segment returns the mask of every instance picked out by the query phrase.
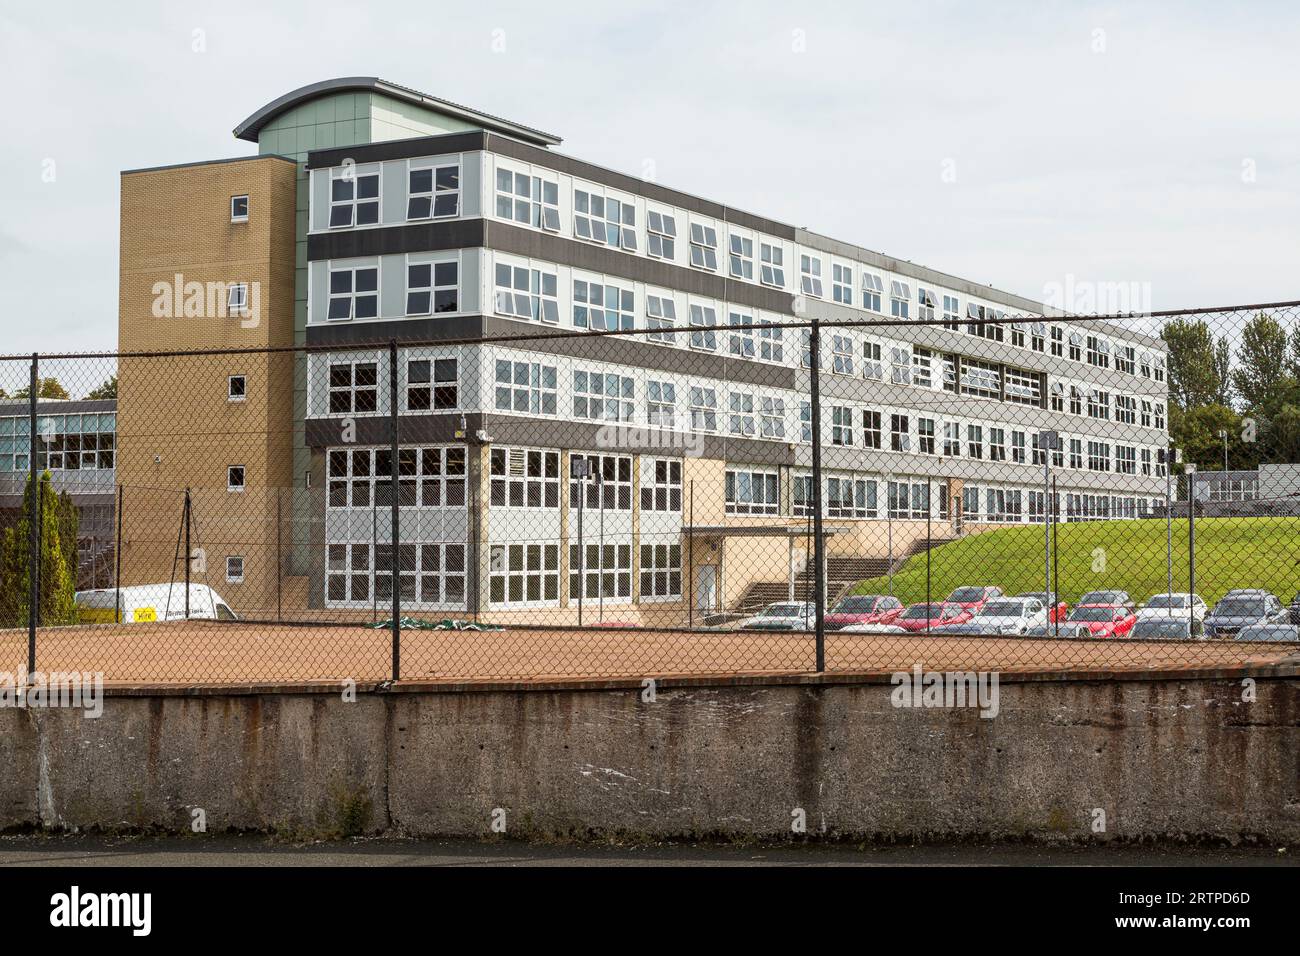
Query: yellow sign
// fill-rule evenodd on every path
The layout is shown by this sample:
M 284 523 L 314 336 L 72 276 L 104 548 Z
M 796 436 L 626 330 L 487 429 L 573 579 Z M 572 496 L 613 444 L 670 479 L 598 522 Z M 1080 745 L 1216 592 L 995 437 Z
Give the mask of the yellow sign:
M 152 607 L 139 607 L 133 613 L 133 622 L 152 622 L 157 620 L 157 616 L 156 609 Z

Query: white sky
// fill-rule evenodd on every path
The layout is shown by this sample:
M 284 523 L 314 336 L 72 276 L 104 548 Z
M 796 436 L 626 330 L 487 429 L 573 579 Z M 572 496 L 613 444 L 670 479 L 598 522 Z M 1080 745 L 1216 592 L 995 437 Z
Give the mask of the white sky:
M 286 91 L 330 76 L 373 75 L 562 135 L 565 153 L 640 176 L 650 162 L 664 184 L 1036 299 L 1053 283 L 1137 283 L 1150 290 L 1149 309 L 1300 299 L 1300 8 L 1286 3 L 974 3 L 810 4 L 693 0 L 674 11 L 656 3 L 314 3 L 8 3 L 0 13 L 0 73 L 4 79 L 7 133 L 1 154 L 0 269 L 6 307 L 0 319 L 0 354 L 116 346 L 119 173 L 123 169 L 249 154 L 255 149 L 229 132 L 247 115 Z M 193 52 L 194 30 L 204 30 L 205 52 Z M 493 52 L 494 31 L 504 31 L 505 51 Z M 52 159 L 54 182 L 42 180 Z

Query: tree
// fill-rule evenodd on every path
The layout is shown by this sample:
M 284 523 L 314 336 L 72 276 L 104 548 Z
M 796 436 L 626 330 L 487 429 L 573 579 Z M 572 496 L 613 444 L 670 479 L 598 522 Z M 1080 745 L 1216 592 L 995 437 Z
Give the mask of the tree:
M 1170 438 L 1174 446 L 1182 450 L 1185 461 L 1196 464 L 1199 470 L 1222 470 L 1224 441 L 1218 434 L 1226 430 L 1229 456 L 1228 465 L 1230 470 L 1253 469 L 1259 464 L 1260 442 L 1243 440 L 1244 427 L 1242 417 L 1230 407 L 1218 404 L 1205 404 L 1186 412 L 1176 407 L 1170 411 Z
M 56 378 L 47 377 L 40 380 L 37 395 L 38 399 L 57 399 L 66 400 L 71 396 Z M 12 397 L 18 399 L 28 399 L 30 395 L 30 385 L 17 391 Z
M 1231 407 L 1232 378 L 1230 346 L 1228 337 L 1224 335 L 1216 340 L 1214 348 L 1214 371 L 1216 387 L 1214 398 L 1215 404 Z
M 1236 369 L 1232 374 L 1232 383 L 1246 410 L 1255 410 L 1267 406 L 1274 391 L 1287 371 L 1288 336 L 1286 330 L 1271 314 L 1259 313 L 1248 322 L 1242 332 Z
M 87 394 L 86 398 L 90 400 L 117 399 L 117 375 L 112 375 L 99 386 Z
M 1221 368 L 1216 361 L 1216 343 L 1205 320 L 1192 320 L 1177 318 L 1166 324 L 1160 333 L 1169 350 L 1167 366 L 1170 397 L 1179 407 L 1186 410 L 1213 403 L 1222 396 Z
M 39 623 L 44 626 L 71 624 L 76 622 L 75 593 L 76 546 L 78 519 L 75 507 L 66 493 L 55 494 L 48 471 L 40 474 L 36 489 L 39 505 L 39 566 L 40 570 Z M 22 514 L 15 525 L 5 529 L 0 545 L 0 627 L 23 627 L 27 625 L 30 606 L 30 539 L 33 480 L 29 477 L 25 488 Z

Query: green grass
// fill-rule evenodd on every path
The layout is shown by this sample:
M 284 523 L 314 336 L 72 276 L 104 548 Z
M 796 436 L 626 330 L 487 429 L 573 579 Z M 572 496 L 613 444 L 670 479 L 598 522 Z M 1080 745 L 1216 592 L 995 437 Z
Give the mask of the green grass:
M 1198 518 L 1196 522 L 1196 591 L 1211 605 L 1232 588 L 1256 587 L 1270 590 L 1287 603 L 1300 588 L 1300 517 Z M 1160 519 L 1059 524 L 1056 533 L 1059 554 L 1056 578 L 1062 598 L 1073 603 L 1086 591 L 1105 589 L 1126 590 L 1137 603 L 1166 588 L 1166 522 Z M 995 530 L 971 535 L 933 549 L 930 556 L 931 600 L 940 600 L 960 585 L 999 585 L 1009 595 L 1044 590 L 1044 542 L 1042 526 Z M 926 554 L 917 554 L 894 575 L 893 593 L 907 603 L 926 601 Z M 1189 574 L 1188 521 L 1173 521 L 1173 591 L 1188 591 Z M 887 576 L 860 581 L 853 593 L 889 593 Z

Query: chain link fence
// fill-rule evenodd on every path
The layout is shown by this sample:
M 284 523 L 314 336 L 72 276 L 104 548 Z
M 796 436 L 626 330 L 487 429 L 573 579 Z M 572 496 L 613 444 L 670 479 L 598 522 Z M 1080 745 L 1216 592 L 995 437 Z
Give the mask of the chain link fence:
M 919 312 L 873 321 L 771 323 L 648 299 L 646 329 L 615 299 L 594 293 L 575 309 L 576 332 L 532 323 L 517 334 L 420 341 L 350 341 L 275 349 L 0 358 L 0 668 L 100 671 L 112 682 L 546 679 L 910 669 L 914 663 L 959 670 L 1196 668 L 1295 659 L 1300 611 L 1300 338 L 1296 303 L 1140 316 L 1042 318 L 981 311 L 962 315 L 921 292 Z

